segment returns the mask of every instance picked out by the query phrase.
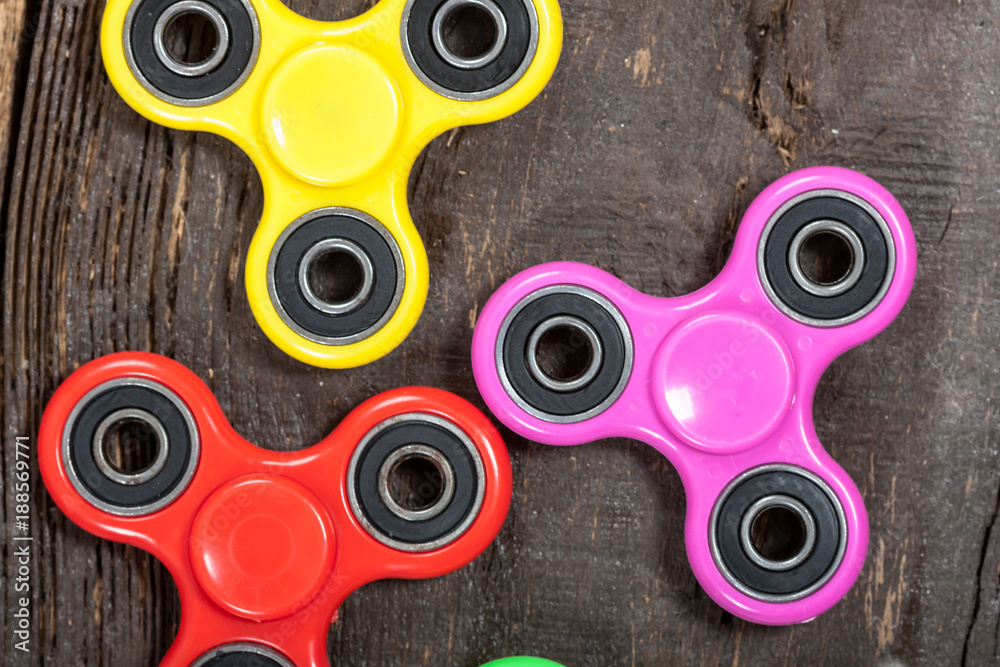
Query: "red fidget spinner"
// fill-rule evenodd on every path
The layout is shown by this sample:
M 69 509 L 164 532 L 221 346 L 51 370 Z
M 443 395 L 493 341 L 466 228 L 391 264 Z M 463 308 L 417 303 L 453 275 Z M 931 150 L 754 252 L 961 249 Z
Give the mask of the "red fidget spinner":
M 61 384 L 46 409 L 39 434 L 39 460 L 44 483 L 60 508 L 76 524 L 96 535 L 145 549 L 164 563 L 178 586 L 183 609 L 178 636 L 161 664 L 206 667 L 327 665 L 327 629 L 343 599 L 363 584 L 382 578 L 428 578 L 448 573 L 470 562 L 494 540 L 505 518 L 511 498 L 511 470 L 506 448 L 493 424 L 470 403 L 448 392 L 427 388 L 405 388 L 378 394 L 355 409 L 318 445 L 296 453 L 263 450 L 245 441 L 231 427 L 210 390 L 195 374 L 174 361 L 147 353 L 118 353 L 88 363 Z M 125 427 L 141 429 L 157 443 L 152 461 L 139 470 L 126 469 L 110 443 Z M 399 479 L 407 474 L 425 483 L 410 484 L 408 495 Z

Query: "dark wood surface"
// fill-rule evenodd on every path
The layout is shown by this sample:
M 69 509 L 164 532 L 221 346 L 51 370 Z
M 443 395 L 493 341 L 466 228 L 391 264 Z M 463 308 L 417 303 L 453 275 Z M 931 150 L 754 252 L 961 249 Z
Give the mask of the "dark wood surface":
M 87 360 L 118 350 L 151 350 L 178 359 L 210 384 L 237 430 L 265 448 L 298 449 L 319 440 L 354 406 L 376 392 L 403 384 L 428 384 L 452 390 L 482 406 L 468 365 L 472 325 L 484 301 L 510 274 L 537 263 L 564 258 L 597 264 L 650 294 L 681 295 L 706 283 L 723 265 L 745 206 L 767 183 L 794 168 L 828 163 L 861 169 L 888 187 L 909 212 L 919 245 L 920 265 L 914 293 L 900 318 L 883 335 L 839 359 L 822 379 L 814 411 L 820 437 L 861 488 L 871 516 L 872 542 L 865 569 L 846 599 L 806 626 L 771 628 L 745 623 L 720 610 L 696 584 L 683 549 L 684 496 L 677 473 L 651 447 L 617 439 L 564 450 L 532 444 L 504 430 L 514 463 L 515 491 L 509 518 L 497 541 L 472 565 L 439 580 L 379 582 L 352 595 L 330 632 L 329 653 L 334 667 L 477 666 L 491 658 L 530 652 L 575 667 L 650 665 L 986 665 L 1000 662 L 1000 531 L 996 529 L 1000 472 L 997 391 L 1000 381 L 1000 6 L 988 0 L 564 0 L 565 44 L 558 71 L 539 99 L 510 119 L 441 136 L 419 157 L 411 181 L 411 211 L 428 247 L 432 277 L 427 309 L 409 340 L 389 357 L 362 369 L 339 372 L 308 368 L 283 355 L 258 331 L 247 304 L 242 277 L 246 249 L 262 209 L 261 183 L 247 157 L 218 137 L 167 130 L 143 120 L 120 100 L 103 71 L 97 42 L 102 3 L 94 0 L 6 0 L 0 4 L 0 168 L 4 233 L 2 399 L 4 434 L 0 661 L 15 665 L 152 665 L 167 651 L 180 617 L 176 591 L 160 564 L 140 551 L 93 538 L 63 518 L 34 476 L 33 645 L 27 656 L 12 649 L 11 476 L 15 435 L 35 436 L 44 405 L 59 382 Z M 292 7 L 319 19 L 347 18 L 369 4 L 361 0 L 297 0 Z

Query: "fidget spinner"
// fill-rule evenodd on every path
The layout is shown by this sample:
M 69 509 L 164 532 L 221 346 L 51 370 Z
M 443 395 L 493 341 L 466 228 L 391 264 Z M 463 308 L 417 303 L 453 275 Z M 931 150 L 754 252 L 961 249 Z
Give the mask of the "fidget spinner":
M 675 298 L 655 298 L 638 292 L 604 271 L 573 263 L 550 263 L 522 272 L 504 284 L 483 309 L 473 338 L 473 369 L 485 401 L 500 420 L 521 435 L 547 444 L 570 445 L 618 435 L 644 441 L 668 457 L 682 478 L 687 494 L 686 545 L 691 565 L 703 588 L 725 609 L 746 620 L 764 624 L 803 623 L 831 607 L 849 590 L 863 566 L 869 538 L 867 516 L 858 488 L 818 442 L 812 418 L 813 397 L 821 374 L 840 353 L 873 337 L 897 316 L 911 291 L 916 269 L 916 243 L 904 211 L 885 189 L 860 173 L 838 168 L 810 168 L 779 179 L 754 200 L 742 220 L 729 261 L 716 279 L 693 294 Z
M 343 22 L 325 23 L 302 18 L 276 0 L 109 0 L 102 24 L 102 55 L 112 83 L 130 106 L 151 120 L 174 128 L 218 133 L 237 144 L 256 163 L 266 196 L 263 215 L 247 254 L 245 282 L 253 314 L 268 337 L 289 355 L 312 365 L 342 368 L 365 364 L 387 354 L 403 340 L 418 320 L 428 290 L 428 259 L 405 204 L 408 176 L 418 154 L 431 139 L 450 128 L 496 120 L 518 111 L 539 93 L 552 74 L 561 48 L 562 29 L 557 0 L 384 0 L 363 15 Z M 212 46 L 178 53 L 178 27 L 199 21 L 204 28 L 194 31 Z M 454 26 L 477 21 L 485 29 L 479 38 L 456 42 Z
M 382 578 L 428 578 L 448 573 L 470 562 L 495 539 L 509 507 L 512 482 L 508 455 L 498 432 L 484 415 L 458 396 L 426 387 L 387 391 L 358 406 L 323 442 L 300 452 L 267 451 L 249 444 L 233 430 L 210 391 L 191 371 L 166 358 L 144 353 L 118 353 L 86 364 L 60 386 L 46 409 L 39 434 L 40 471 L 51 496 L 71 520 L 90 533 L 147 550 L 165 565 L 178 585 L 183 611 L 177 638 L 161 664 L 206 667 L 251 664 L 272 667 L 328 666 L 326 645 L 329 625 L 346 596 L 363 584 Z M 156 448 L 143 465 L 122 466 L 143 429 Z M 121 442 L 135 437 L 131 449 Z

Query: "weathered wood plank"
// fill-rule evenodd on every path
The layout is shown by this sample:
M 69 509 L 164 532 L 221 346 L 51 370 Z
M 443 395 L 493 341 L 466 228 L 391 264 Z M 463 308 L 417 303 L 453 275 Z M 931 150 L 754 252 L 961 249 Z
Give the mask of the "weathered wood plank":
M 20 116 L 20 92 L 22 88 L 26 62 L 39 18 L 36 7 L 34 12 L 29 11 L 26 0 L 12 0 L 7 2 L 0 13 L 0 101 L 0 173 L 0 203 L 5 200 L 5 192 L 11 169 L 11 159 L 13 152 L 10 148 L 12 129 L 17 127 Z

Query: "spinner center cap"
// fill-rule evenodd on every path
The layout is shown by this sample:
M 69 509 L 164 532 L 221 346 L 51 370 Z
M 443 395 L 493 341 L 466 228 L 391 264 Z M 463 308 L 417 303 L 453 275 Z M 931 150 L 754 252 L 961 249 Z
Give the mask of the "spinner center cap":
M 261 120 L 263 132 L 271 152 L 286 169 L 306 181 L 325 186 L 349 184 L 369 175 L 386 157 L 397 141 L 401 125 L 402 103 L 395 81 L 382 64 L 371 55 L 350 46 L 319 45 L 305 49 L 286 60 L 275 69 L 261 101 Z
M 790 354 L 777 334 L 761 322 L 736 313 L 714 312 L 697 316 L 684 322 L 668 335 L 655 356 L 652 374 L 655 384 L 653 389 L 655 406 L 671 430 L 685 442 L 699 449 L 715 453 L 734 453 L 751 447 L 768 437 L 783 420 L 792 401 L 794 384 L 794 367 Z
M 308 489 L 287 478 L 271 475 L 254 475 L 237 479 L 219 488 L 204 503 L 193 523 L 190 544 L 190 555 L 195 577 L 211 599 L 221 607 L 241 617 L 262 621 L 287 616 L 308 604 L 326 581 L 332 566 L 335 539 L 332 525 L 325 509 Z

